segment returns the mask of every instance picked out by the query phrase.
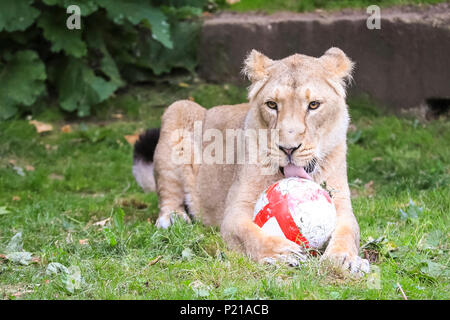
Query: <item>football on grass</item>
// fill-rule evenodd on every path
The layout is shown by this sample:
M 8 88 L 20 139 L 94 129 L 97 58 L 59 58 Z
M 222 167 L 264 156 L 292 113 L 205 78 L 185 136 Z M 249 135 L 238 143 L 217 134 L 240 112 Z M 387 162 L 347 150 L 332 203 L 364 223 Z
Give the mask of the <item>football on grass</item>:
M 268 187 L 260 196 L 257 201 L 255 206 L 253 220 L 265 232 L 271 235 L 284 237 L 306 248 L 321 250 L 325 248 L 336 226 L 336 212 L 335 207 L 329 193 L 316 183 L 310 180 L 296 177 L 291 177 L 279 181 Z

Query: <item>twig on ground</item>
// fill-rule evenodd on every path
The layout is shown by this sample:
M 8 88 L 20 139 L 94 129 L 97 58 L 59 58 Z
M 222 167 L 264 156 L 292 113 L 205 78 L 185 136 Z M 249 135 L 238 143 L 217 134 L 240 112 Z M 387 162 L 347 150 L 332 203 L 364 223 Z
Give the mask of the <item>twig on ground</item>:
M 404 300 L 408 300 L 408 299 L 400 284 L 400 283 L 397 282 L 397 286 L 399 289 L 404 299 Z

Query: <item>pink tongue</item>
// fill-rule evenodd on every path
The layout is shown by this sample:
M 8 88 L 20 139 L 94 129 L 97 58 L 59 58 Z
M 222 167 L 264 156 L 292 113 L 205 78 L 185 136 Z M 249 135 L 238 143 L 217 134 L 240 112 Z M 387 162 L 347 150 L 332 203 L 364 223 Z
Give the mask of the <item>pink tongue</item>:
M 303 167 L 299 167 L 292 164 L 288 164 L 285 168 L 284 166 L 284 174 L 286 178 L 293 177 L 298 177 L 310 180 L 312 180 L 311 176 L 307 173 Z

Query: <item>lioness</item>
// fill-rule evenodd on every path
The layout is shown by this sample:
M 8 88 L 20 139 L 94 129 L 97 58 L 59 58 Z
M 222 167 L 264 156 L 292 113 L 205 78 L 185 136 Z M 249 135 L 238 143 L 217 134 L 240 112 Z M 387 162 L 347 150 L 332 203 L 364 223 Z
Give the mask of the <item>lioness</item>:
M 159 217 L 155 224 L 161 228 L 168 228 L 172 223 L 175 214 L 189 222 L 189 216 L 201 219 L 204 224 L 220 226 L 221 234 L 229 246 L 245 253 L 257 261 L 283 260 L 290 262 L 304 259 L 302 248 L 289 240 L 264 233 L 252 220 L 256 199 L 267 186 L 284 177 L 298 176 L 326 184 L 334 193 L 333 199 L 338 215 L 337 225 L 322 258 L 328 258 L 341 267 L 355 273 L 368 272 L 369 262 L 358 256 L 360 236 L 358 224 L 352 211 L 347 176 L 346 153 L 346 134 L 349 122 L 348 108 L 346 104 L 345 80 L 351 76 L 353 63 L 339 48 L 330 48 L 319 58 L 296 54 L 280 60 L 272 60 L 254 49 L 246 58 L 243 72 L 251 81 L 248 94 L 249 104 L 218 106 L 207 110 L 194 102 L 185 100 L 178 101 L 169 106 L 162 117 L 161 131 L 146 131 L 135 145 L 133 173 L 141 187 L 148 191 L 156 190 L 159 200 Z M 202 163 L 195 160 L 195 152 L 193 132 L 197 123 L 205 133 L 211 128 L 225 136 L 227 129 L 274 129 L 278 134 L 277 138 L 268 137 L 266 143 L 256 142 L 262 159 L 256 163 Z M 176 163 L 177 156 L 187 156 L 188 162 L 182 164 Z M 202 143 L 199 152 L 206 150 L 208 144 Z M 268 173 L 262 169 L 275 168 Z M 253 152 L 246 147 L 245 154 Z

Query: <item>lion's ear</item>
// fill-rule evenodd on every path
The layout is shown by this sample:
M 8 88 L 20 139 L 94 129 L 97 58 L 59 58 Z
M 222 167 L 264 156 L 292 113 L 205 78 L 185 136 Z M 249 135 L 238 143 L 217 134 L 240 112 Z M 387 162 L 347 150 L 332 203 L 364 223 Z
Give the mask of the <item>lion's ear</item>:
M 354 64 L 346 55 L 341 49 L 335 47 L 331 47 L 333 48 L 328 49 L 320 59 L 324 67 L 333 74 L 340 78 L 346 78 L 351 76 L 353 70 Z
M 263 54 L 253 49 L 247 56 L 244 62 L 244 66 L 242 72 L 248 77 L 250 81 L 254 82 L 264 79 L 268 74 L 268 68 L 274 61 L 267 57 Z

